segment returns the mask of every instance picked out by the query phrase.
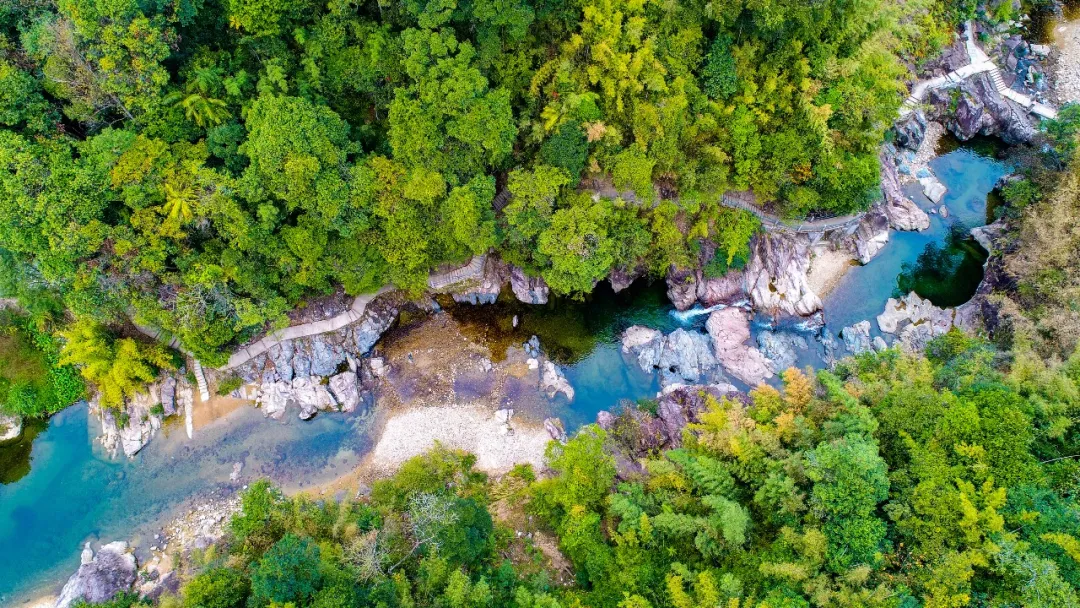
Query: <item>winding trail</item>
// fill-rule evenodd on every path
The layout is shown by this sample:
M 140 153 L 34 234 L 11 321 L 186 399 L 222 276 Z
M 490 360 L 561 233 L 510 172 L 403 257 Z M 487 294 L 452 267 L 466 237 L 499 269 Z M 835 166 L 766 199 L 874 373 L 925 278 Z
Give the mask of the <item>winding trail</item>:
M 1001 71 L 974 39 L 974 25 L 970 20 L 965 27 L 965 45 L 969 60 L 969 64 L 945 75 L 919 82 L 915 84 L 909 96 L 901 106 L 900 113 L 902 117 L 908 115 L 924 102 L 929 91 L 939 89 L 952 87 L 972 76 L 987 72 L 997 92 L 1030 112 L 1043 118 L 1054 119 L 1058 116 L 1056 110 L 1049 106 L 1035 101 L 1027 95 L 1014 90 L 1006 86 Z

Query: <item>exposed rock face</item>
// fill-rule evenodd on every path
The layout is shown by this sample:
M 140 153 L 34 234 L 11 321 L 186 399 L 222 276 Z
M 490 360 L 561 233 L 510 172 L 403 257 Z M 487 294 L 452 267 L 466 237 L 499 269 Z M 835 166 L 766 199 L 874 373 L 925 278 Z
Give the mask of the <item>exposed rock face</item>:
M 960 139 L 966 141 L 977 135 L 996 135 L 1010 145 L 1030 142 L 1036 134 L 1036 130 L 1022 109 L 1000 95 L 986 74 L 982 74 L 966 79 L 955 89 L 938 89 L 931 91 L 928 99 L 938 116 L 947 117 L 946 126 Z M 953 97 L 957 89 L 959 93 L 954 106 Z
M 19 437 L 22 431 L 23 422 L 20 416 L 10 416 L 0 413 L 0 442 L 13 440 Z
M 170 376 L 161 381 L 160 388 L 160 400 L 165 416 L 170 416 L 176 414 L 177 380 Z
M 772 368 L 778 371 L 787 369 L 795 365 L 797 358 L 797 350 L 807 350 L 809 344 L 803 337 L 789 332 L 771 331 L 760 332 L 757 340 L 761 353 L 772 362 Z
M 909 231 L 913 230 L 920 231 L 929 228 L 929 217 L 916 204 L 903 194 L 894 159 L 895 155 L 890 146 L 884 146 L 880 154 L 881 174 L 881 188 L 883 196 L 883 202 L 878 206 L 887 218 L 891 227 L 897 230 Z M 925 118 L 923 126 L 925 132 Z
M 127 543 L 117 541 L 104 546 L 88 561 L 84 551 L 83 563 L 65 584 L 55 605 L 56 608 L 68 608 L 78 600 L 83 600 L 92 604 L 101 603 L 111 599 L 118 593 L 130 591 L 136 581 L 137 563 L 134 555 L 128 551 Z
M 752 254 L 745 270 L 745 285 L 755 308 L 769 313 L 807 316 L 822 308 L 821 299 L 810 289 L 807 277 L 810 266 L 810 239 L 806 235 L 781 233 L 771 234 L 767 233 L 755 237 L 752 243 Z
M 558 393 L 564 394 L 567 399 L 571 401 L 574 399 L 575 392 L 563 373 L 552 361 L 544 361 L 540 383 L 540 388 L 547 393 L 549 398 L 553 398 Z
M 898 300 L 893 298 L 889 299 L 882 314 L 878 315 L 877 320 L 879 327 L 882 332 L 898 335 L 900 345 L 909 351 L 918 352 L 925 348 L 927 342 L 934 337 L 944 334 L 954 327 L 972 332 L 976 326 L 980 303 L 976 300 L 955 308 L 940 308 L 912 292 Z
M 677 384 L 720 381 L 723 377 L 719 364 L 713 353 L 707 336 L 680 328 L 666 336 L 657 330 L 635 325 L 623 333 L 623 352 L 633 354 L 642 370 L 648 372 L 658 371 L 662 387 Z
M 856 257 L 862 264 L 866 264 L 882 250 L 889 241 L 889 219 L 880 209 L 870 209 L 858 224 L 855 230 L 844 242 L 846 249 Z
M 340 406 L 341 410 L 345 412 L 353 412 L 361 405 L 362 400 L 357 373 L 352 371 L 347 371 L 329 378 L 329 391 Z M 364 391 L 364 395 L 369 401 L 374 400 L 370 391 Z M 370 403 L 364 403 L 365 408 L 370 406 Z
M 510 279 L 511 289 L 519 301 L 530 304 L 543 304 L 547 303 L 549 294 L 549 288 L 542 277 L 528 277 L 520 267 L 512 266 L 510 272 Z
M 128 457 L 132 457 L 145 447 L 161 427 L 162 417 L 151 411 L 159 402 L 158 396 L 160 393 L 158 385 L 150 385 L 146 392 L 138 394 L 127 402 L 121 411 L 127 423 L 122 426 L 117 414 L 113 409 L 99 406 L 95 397 L 91 402 L 91 406 L 98 411 L 102 426 L 101 440 L 105 450 L 115 457 L 120 450 Z
M 268 382 L 261 385 L 256 394 L 256 404 L 263 409 L 264 416 L 276 419 L 280 419 L 284 413 L 291 396 L 292 387 L 291 382 L 278 381 L 276 382 Z
M 558 418 L 546 418 L 543 423 L 545 429 L 551 437 L 552 439 L 561 443 L 566 443 L 567 437 L 562 421 Z
M 319 411 L 337 410 L 337 402 L 326 386 L 322 384 L 320 376 L 311 376 L 306 378 L 297 378 L 293 380 L 291 394 L 300 407 L 299 417 L 304 420 L 310 419 Z
M 745 272 L 733 270 L 718 278 L 706 278 L 700 270 L 679 270 L 672 268 L 666 278 L 668 298 L 679 311 L 686 310 L 698 302 L 707 307 L 719 304 L 731 304 L 747 298 Z
M 690 270 L 681 270 L 672 268 L 665 279 L 668 286 L 667 295 L 668 299 L 672 302 L 676 309 L 682 311 L 691 308 L 697 299 L 697 277 L 695 272 Z
M 640 269 L 635 269 L 628 271 L 621 268 L 615 268 L 610 274 L 608 279 L 614 292 L 617 293 L 627 288 L 642 275 Z
M 995 243 L 1006 230 L 1006 224 L 1000 219 L 991 224 L 970 229 L 971 236 L 985 249 L 992 254 L 995 250 Z
M 848 351 L 853 354 L 858 354 L 872 350 L 874 348 L 870 336 L 871 325 L 869 321 L 865 320 L 853 325 L 846 327 L 841 330 L 840 334 Z
M 757 348 L 747 345 L 750 335 L 749 317 L 743 310 L 736 308 L 727 308 L 712 312 L 706 324 L 706 328 L 712 340 L 716 358 L 727 372 L 747 385 L 754 386 L 773 376 L 775 370 L 772 364 Z
M 914 151 L 918 150 L 922 142 L 926 132 L 928 122 L 924 113 L 920 109 L 909 114 L 895 123 L 894 128 L 896 135 L 896 144 L 902 147 Z
M 482 277 L 479 281 L 474 281 L 469 285 L 451 292 L 453 299 L 457 302 L 475 305 L 495 303 L 503 287 L 511 279 L 509 267 L 495 256 L 487 256 Z

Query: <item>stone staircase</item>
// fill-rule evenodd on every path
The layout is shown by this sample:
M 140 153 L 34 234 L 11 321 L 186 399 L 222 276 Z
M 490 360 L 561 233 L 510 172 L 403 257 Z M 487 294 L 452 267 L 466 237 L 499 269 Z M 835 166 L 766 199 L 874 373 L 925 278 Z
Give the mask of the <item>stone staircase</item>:
M 197 387 L 199 391 L 200 398 L 203 403 L 208 402 L 210 398 L 207 382 L 201 364 L 197 359 L 193 359 L 193 373 L 196 379 Z
M 469 280 L 478 280 L 482 278 L 487 255 L 486 254 L 473 257 L 469 264 L 449 272 L 436 275 L 429 276 L 428 283 L 429 288 L 433 290 L 438 291 L 450 286 Z

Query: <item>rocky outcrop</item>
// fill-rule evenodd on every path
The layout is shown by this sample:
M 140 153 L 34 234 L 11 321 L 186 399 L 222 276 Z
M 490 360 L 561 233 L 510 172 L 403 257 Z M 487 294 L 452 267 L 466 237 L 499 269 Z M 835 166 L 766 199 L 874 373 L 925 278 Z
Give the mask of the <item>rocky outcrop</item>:
M 723 277 L 707 278 L 701 270 L 681 270 L 672 268 L 666 278 L 668 298 L 678 310 L 683 311 L 688 309 L 698 302 L 707 307 L 719 304 L 731 304 L 746 300 L 747 296 L 744 271 L 730 270 Z
M 943 119 L 948 129 L 958 138 L 965 141 L 977 135 L 988 135 L 997 136 L 1007 143 L 1013 145 L 1030 142 L 1037 132 L 1024 111 L 997 91 L 986 73 L 966 79 L 954 88 L 935 89 L 930 92 L 928 100 L 937 116 Z
M 608 279 L 613 291 L 617 293 L 626 289 L 636 280 L 644 274 L 641 269 L 636 268 L 630 271 L 620 268 L 615 268 L 610 273 Z
M 114 457 L 122 451 L 127 457 L 132 457 L 145 447 L 161 428 L 165 417 L 184 413 L 190 409 L 194 398 L 194 390 L 183 375 L 163 375 L 158 382 L 150 385 L 142 392 L 127 400 L 122 407 L 114 409 L 101 406 L 97 397 L 90 400 L 91 410 L 97 413 L 102 425 L 101 441 L 105 450 Z
M 463 286 L 458 287 L 450 292 L 455 302 L 475 305 L 495 303 L 504 285 L 510 281 L 511 272 L 509 266 L 493 255 L 489 255 L 486 259 L 482 276 L 479 280 L 469 281 Z
M 810 288 L 807 277 L 811 260 L 810 238 L 802 234 L 778 233 L 765 233 L 755 237 L 751 244 L 752 253 L 745 270 L 745 287 L 756 310 L 777 314 L 807 316 L 822 308 L 821 300 Z
M 876 319 L 881 332 L 897 335 L 899 344 L 905 349 L 912 352 L 922 351 L 930 339 L 943 334 L 955 327 L 971 332 L 977 327 L 980 302 L 976 300 L 955 308 L 940 308 L 913 292 L 899 299 L 890 298 L 887 303 L 883 312 Z
M 561 419 L 550 417 L 544 420 L 543 424 L 545 429 L 553 440 L 562 443 L 566 443 L 567 439 L 567 435 Z
M 875 349 L 870 335 L 871 327 L 870 321 L 864 320 L 853 325 L 846 327 L 841 330 L 840 335 L 848 352 L 852 354 L 859 354 L 870 351 Z
M 723 379 L 722 371 L 716 358 L 712 351 L 708 337 L 703 334 L 680 328 L 666 336 L 660 331 L 640 326 L 634 326 L 624 332 L 622 342 L 623 352 L 634 356 L 642 370 L 649 373 L 658 371 L 662 387 L 676 384 L 717 382 Z
M 853 233 L 842 241 L 844 248 L 863 264 L 867 263 L 881 251 L 888 242 L 890 222 L 887 216 L 881 210 L 871 209 L 864 216 L 857 225 Z
M 297 378 L 293 379 L 291 395 L 300 407 L 299 418 L 303 420 L 311 419 L 317 413 L 321 411 L 330 411 L 339 409 L 336 400 L 322 381 L 321 376 L 311 376 L 306 378 Z
M 64 586 L 55 604 L 55 608 L 68 608 L 80 599 L 91 604 L 101 603 L 111 599 L 118 593 L 131 591 L 136 581 L 137 565 L 136 558 L 128 549 L 127 543 L 117 541 L 102 546 L 95 556 L 88 547 L 83 551 L 82 563 L 76 573 L 71 576 Z
M 806 339 L 794 333 L 782 331 L 762 331 L 757 338 L 758 346 L 761 352 L 771 363 L 773 369 L 778 371 L 787 369 L 796 365 L 799 350 L 805 350 L 809 347 Z
M 4 442 L 13 440 L 17 438 L 21 435 L 23 424 L 22 417 L 0 413 L 0 442 Z
M 708 409 L 708 398 L 719 399 L 727 398 L 741 403 L 746 398 L 729 384 L 713 384 L 709 385 L 686 385 L 674 387 L 660 395 L 655 416 L 632 406 L 616 415 L 606 411 L 598 413 L 597 422 L 600 427 L 614 434 L 618 443 L 629 452 L 621 455 L 623 459 L 630 462 L 656 451 L 676 448 L 682 445 L 684 431 L 688 425 L 700 422 L 700 415 Z M 628 478 L 623 472 L 635 473 L 635 468 L 631 466 L 619 466 L 620 454 L 616 454 L 617 468 L 622 479 Z
M 556 394 L 561 393 L 570 401 L 574 400 L 575 392 L 561 369 L 551 361 L 544 361 L 541 374 L 540 385 L 541 390 L 547 394 L 549 398 L 553 398 Z
M 882 202 L 876 206 L 888 219 L 889 225 L 894 229 L 904 231 L 920 231 L 929 228 L 930 223 L 928 215 L 903 193 L 896 167 L 895 158 L 895 150 L 890 146 L 883 146 L 880 153 Z
M 775 370 L 772 363 L 758 349 L 747 344 L 750 338 L 750 319 L 746 312 L 738 308 L 726 308 L 711 313 L 705 327 L 712 340 L 716 359 L 731 376 L 752 387 L 758 385 L 774 375 Z
M 901 147 L 914 151 L 918 150 L 925 136 L 928 124 L 928 120 L 921 109 L 918 109 L 913 112 L 909 113 L 894 124 L 895 138 L 896 144 Z
M 991 224 L 970 229 L 970 234 L 984 249 L 993 254 L 996 249 L 995 244 L 1000 237 L 1004 234 L 1007 228 L 1005 223 L 1000 219 Z
M 549 293 L 549 288 L 543 278 L 539 277 L 531 277 L 525 274 L 524 270 L 516 266 L 512 266 L 510 272 L 510 279 L 511 289 L 519 301 L 529 304 L 547 304 Z

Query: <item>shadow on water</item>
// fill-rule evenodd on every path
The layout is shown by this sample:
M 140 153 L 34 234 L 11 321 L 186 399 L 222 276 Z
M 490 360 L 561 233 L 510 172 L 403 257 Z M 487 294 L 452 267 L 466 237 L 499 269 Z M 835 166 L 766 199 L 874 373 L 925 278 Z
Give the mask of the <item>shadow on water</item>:
M 7 442 L 0 443 L 0 485 L 11 484 L 26 476 L 31 470 L 33 440 L 48 427 L 48 420 L 29 420 L 24 423 L 22 434 L 17 439 Z
M 961 222 L 955 222 L 949 228 L 948 234 L 942 243 L 933 242 L 927 244 L 914 263 L 904 261 L 893 296 L 898 298 L 912 291 L 929 300 L 936 306 L 945 307 L 957 306 L 969 300 L 975 293 L 983 277 L 983 266 L 989 254 L 970 236 L 968 228 Z

